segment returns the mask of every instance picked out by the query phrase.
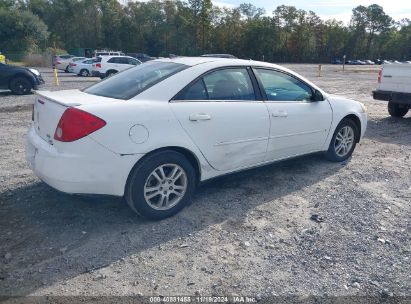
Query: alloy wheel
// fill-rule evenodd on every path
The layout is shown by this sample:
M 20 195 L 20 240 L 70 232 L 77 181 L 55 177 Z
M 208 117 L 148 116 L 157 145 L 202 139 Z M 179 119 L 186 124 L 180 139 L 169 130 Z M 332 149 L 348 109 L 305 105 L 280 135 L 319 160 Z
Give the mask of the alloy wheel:
M 152 208 L 158 210 L 167 210 L 178 204 L 183 198 L 187 190 L 188 182 L 186 173 L 183 168 L 176 164 L 164 164 L 159 166 L 151 172 L 146 180 L 144 187 L 144 197 L 148 205 Z
M 343 157 L 347 155 L 350 151 L 354 143 L 354 131 L 352 127 L 347 125 L 343 127 L 342 127 L 338 133 L 335 139 L 334 146 L 335 152 L 339 157 Z

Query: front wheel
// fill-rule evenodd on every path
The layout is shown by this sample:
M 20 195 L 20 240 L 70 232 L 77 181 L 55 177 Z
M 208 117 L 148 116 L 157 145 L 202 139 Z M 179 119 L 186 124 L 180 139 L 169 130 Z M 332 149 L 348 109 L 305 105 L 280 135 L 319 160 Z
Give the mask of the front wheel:
M 18 95 L 21 95 L 28 94 L 31 92 L 32 86 L 31 82 L 27 79 L 23 77 L 19 77 L 12 79 L 10 82 L 10 90 L 14 93 Z
M 395 103 L 394 103 L 390 101 L 388 104 L 388 111 L 391 116 L 394 117 L 400 118 L 406 115 L 408 111 L 408 107 Z
M 327 152 L 327 157 L 330 161 L 339 162 L 343 161 L 349 158 L 352 154 L 356 146 L 358 139 L 359 134 L 358 129 L 356 125 L 352 120 L 348 119 L 343 119 L 337 127 L 335 131 Z
M 189 203 L 195 188 L 196 174 L 194 168 L 184 155 L 174 151 L 162 151 L 149 156 L 140 163 L 133 169 L 127 182 L 125 198 L 132 210 L 141 215 L 149 219 L 158 220 L 169 217 L 177 213 Z

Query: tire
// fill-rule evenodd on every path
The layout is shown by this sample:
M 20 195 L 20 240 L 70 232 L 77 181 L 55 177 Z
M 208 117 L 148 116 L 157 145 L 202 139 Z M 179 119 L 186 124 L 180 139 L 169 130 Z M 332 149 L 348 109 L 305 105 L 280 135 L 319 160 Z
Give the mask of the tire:
M 89 75 L 89 71 L 87 69 L 83 69 L 81 70 L 79 75 L 83 77 L 88 77 Z
M 69 69 L 68 71 L 69 67 L 69 66 L 68 64 L 64 71 L 65 73 L 69 73 Z
M 390 101 L 388 104 L 388 111 L 391 116 L 394 117 L 400 118 L 406 115 L 408 111 L 408 110 L 407 106 L 401 106 L 400 104 L 394 103 Z
M 125 200 L 132 210 L 144 217 L 153 220 L 160 220 L 171 216 L 177 213 L 191 202 L 191 197 L 194 192 L 196 183 L 196 174 L 194 168 L 185 156 L 175 151 L 161 151 L 149 156 L 141 162 L 137 164 L 130 174 L 127 182 L 125 194 Z M 160 169 L 163 169 L 163 175 Z
M 12 92 L 18 95 L 21 95 L 28 94 L 31 92 L 32 86 L 31 82 L 26 78 L 24 77 L 15 77 L 17 78 L 13 78 L 10 82 L 10 86 L 9 87 Z
M 355 148 L 359 138 L 359 133 L 358 126 L 350 119 L 344 118 L 339 124 L 335 130 L 334 134 L 331 141 L 326 155 L 329 160 L 335 162 L 340 162 L 344 161 L 349 158 L 352 154 Z
M 117 73 L 117 71 L 111 70 L 110 70 L 106 72 L 106 77 L 109 77 Z

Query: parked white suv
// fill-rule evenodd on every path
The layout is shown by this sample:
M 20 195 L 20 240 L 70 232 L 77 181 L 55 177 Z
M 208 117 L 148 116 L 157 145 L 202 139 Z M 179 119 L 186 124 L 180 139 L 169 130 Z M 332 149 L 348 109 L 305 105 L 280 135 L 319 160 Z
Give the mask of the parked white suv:
M 137 65 L 142 62 L 130 56 L 99 56 L 96 60 L 92 65 L 92 76 L 96 76 L 102 79 L 116 73 Z

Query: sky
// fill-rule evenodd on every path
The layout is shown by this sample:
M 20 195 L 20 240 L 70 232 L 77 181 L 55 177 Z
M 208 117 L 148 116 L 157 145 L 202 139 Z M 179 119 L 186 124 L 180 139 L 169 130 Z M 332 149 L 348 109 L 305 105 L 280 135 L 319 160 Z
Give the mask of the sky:
M 214 5 L 230 7 L 236 7 L 242 3 L 251 3 L 257 7 L 260 7 L 265 9 L 268 16 L 278 6 L 283 4 L 294 6 L 299 9 L 307 10 L 312 10 L 324 20 L 335 18 L 336 19 L 348 23 L 351 17 L 351 13 L 353 8 L 359 5 L 367 6 L 373 4 L 377 4 L 383 7 L 385 12 L 397 21 L 406 18 L 411 19 L 411 1 L 397 0 L 362 0 L 358 1 L 352 0 L 291 0 L 293 1 L 285 0 L 247 0 L 212 0 Z

